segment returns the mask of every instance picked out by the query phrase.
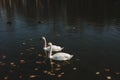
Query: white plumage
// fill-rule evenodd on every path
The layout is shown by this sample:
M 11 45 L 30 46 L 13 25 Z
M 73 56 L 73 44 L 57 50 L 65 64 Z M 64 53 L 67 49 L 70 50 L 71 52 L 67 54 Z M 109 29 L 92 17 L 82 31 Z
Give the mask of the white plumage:
M 61 47 L 56 45 L 52 45 L 52 51 L 55 52 L 60 51 L 65 47 Z M 47 46 L 47 42 L 45 37 L 42 37 L 42 38 L 44 41 L 44 48 L 42 48 L 46 51 L 50 51 L 50 46 Z
M 56 54 L 52 55 L 52 43 L 48 43 L 50 46 L 49 58 L 53 60 L 63 61 L 68 60 L 69 60 L 74 56 L 67 53 L 62 52 L 54 53 Z

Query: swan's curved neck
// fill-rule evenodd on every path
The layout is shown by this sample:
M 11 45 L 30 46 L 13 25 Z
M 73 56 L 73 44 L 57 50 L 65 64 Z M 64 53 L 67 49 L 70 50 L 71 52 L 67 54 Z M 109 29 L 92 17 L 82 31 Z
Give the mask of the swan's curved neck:
M 44 47 L 47 47 L 47 43 L 45 38 L 43 39 L 44 41 Z
M 52 56 L 52 45 L 50 45 L 50 47 L 49 58 L 53 57 Z

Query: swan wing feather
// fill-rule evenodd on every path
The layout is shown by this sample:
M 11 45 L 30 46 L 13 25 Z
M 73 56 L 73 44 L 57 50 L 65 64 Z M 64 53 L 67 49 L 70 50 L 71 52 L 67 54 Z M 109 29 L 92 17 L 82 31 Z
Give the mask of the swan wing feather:
M 71 59 L 71 55 L 66 53 L 60 52 L 53 55 L 53 57 L 54 60 L 59 60 L 60 61 L 67 60 Z

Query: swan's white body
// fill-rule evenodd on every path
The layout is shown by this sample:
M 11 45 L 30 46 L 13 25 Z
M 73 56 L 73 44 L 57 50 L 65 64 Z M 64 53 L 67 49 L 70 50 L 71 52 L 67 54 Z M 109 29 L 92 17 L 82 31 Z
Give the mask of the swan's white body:
M 74 56 L 67 53 L 62 52 L 54 53 L 56 54 L 52 55 L 52 43 L 49 43 L 50 47 L 49 58 L 53 60 L 64 61 L 69 60 Z
M 65 47 L 61 47 L 56 45 L 52 45 L 52 51 L 55 52 L 60 51 Z M 50 46 L 47 46 L 46 38 L 44 37 L 41 38 L 44 40 L 44 48 L 42 48 L 46 51 L 50 51 Z

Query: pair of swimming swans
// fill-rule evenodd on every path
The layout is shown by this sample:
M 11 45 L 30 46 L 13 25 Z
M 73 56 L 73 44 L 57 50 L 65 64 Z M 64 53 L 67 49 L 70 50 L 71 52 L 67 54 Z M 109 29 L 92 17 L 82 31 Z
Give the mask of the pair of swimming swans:
M 67 53 L 62 52 L 58 52 L 52 55 L 52 51 L 57 52 L 55 51 L 60 51 L 64 48 L 59 46 L 54 45 L 53 46 L 51 42 L 48 43 L 48 47 L 47 44 L 45 37 L 42 37 L 42 40 L 43 38 L 45 45 L 44 43 L 44 48 L 42 48 L 46 51 L 49 51 L 49 56 L 48 57 L 53 60 L 64 61 L 69 60 L 74 56 Z

